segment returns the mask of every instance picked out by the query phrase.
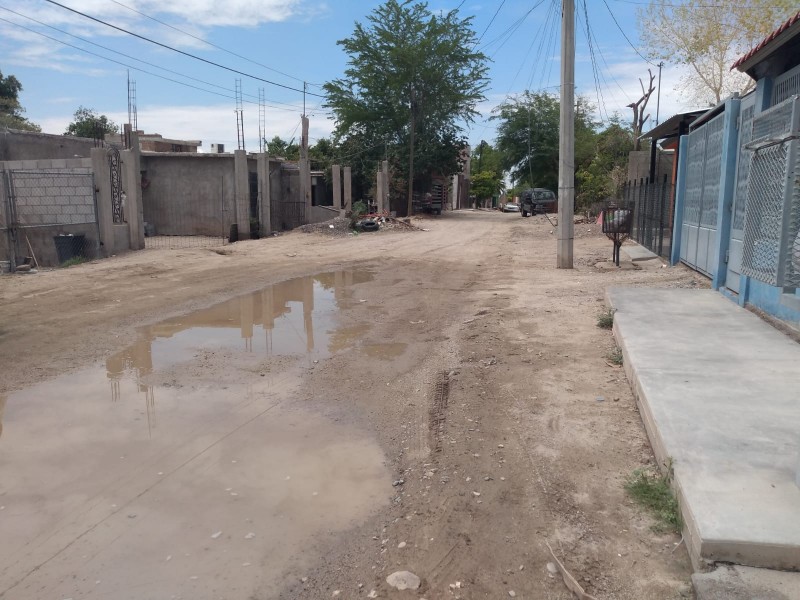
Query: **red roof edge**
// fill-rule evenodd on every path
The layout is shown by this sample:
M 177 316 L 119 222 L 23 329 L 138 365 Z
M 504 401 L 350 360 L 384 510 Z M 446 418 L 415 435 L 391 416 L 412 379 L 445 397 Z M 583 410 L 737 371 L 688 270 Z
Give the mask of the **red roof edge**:
M 731 66 L 730 70 L 736 69 L 750 59 L 757 53 L 790 27 L 800 20 L 800 10 L 798 13 L 791 17 L 766 37 L 757 45 L 740 58 Z

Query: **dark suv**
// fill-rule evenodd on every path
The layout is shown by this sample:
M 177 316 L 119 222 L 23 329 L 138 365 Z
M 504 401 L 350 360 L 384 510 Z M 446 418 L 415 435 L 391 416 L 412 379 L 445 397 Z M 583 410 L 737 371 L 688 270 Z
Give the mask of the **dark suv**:
M 521 213 L 524 218 L 536 213 L 554 212 L 557 208 L 557 199 L 556 195 L 553 191 L 542 188 L 535 188 L 526 190 L 521 194 L 520 201 Z

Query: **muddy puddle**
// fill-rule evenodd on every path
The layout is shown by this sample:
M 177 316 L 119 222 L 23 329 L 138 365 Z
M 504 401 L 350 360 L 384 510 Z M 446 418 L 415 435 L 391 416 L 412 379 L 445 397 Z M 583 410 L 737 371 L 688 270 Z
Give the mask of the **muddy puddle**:
M 366 326 L 338 327 L 336 313 L 341 307 L 358 302 L 357 284 L 370 280 L 370 273 L 345 271 L 287 281 L 142 330 L 136 342 L 98 367 L 58 377 L 7 397 L 0 440 L 0 597 L 127 598 L 273 597 L 288 569 L 301 569 L 303 549 L 313 548 L 316 535 L 347 529 L 388 502 L 393 488 L 381 449 L 368 433 L 318 415 L 293 400 L 300 385 L 300 366 L 355 345 L 368 330 Z

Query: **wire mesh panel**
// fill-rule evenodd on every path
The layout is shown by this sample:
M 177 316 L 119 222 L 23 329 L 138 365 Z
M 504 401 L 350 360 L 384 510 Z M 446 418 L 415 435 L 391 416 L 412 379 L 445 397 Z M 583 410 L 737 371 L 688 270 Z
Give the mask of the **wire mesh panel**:
M 800 66 L 797 66 L 782 74 L 776 77 L 772 87 L 772 93 L 770 106 L 775 106 L 783 102 L 792 96 L 800 93 Z
M 753 152 L 749 175 L 747 204 L 745 216 L 742 272 L 769 285 L 795 287 L 800 286 L 800 261 L 795 259 L 795 246 L 800 251 L 798 232 L 800 228 L 800 199 L 798 190 L 797 143 L 800 115 L 796 96 L 756 116 L 753 121 L 753 140 L 748 146 Z
M 719 198 L 722 150 L 724 129 L 724 112 L 711 120 L 704 127 L 707 133 L 705 160 L 700 221 L 700 225 L 712 229 L 716 229 Z
M 703 176 L 705 161 L 706 133 L 704 127 L 691 132 L 688 137 L 686 190 L 685 194 L 683 223 L 690 225 L 699 225 L 700 219 L 703 185 Z
M 788 213 L 789 224 L 788 222 L 786 241 L 787 245 L 784 286 L 800 288 L 800 149 L 798 140 L 793 140 L 794 167 L 790 182 L 791 188 L 791 203 Z
M 91 170 L 84 168 L 45 170 L 11 170 L 4 173 L 6 202 L 4 226 L 7 233 L 5 247 L 7 258 L 12 265 L 53 266 L 98 257 L 99 241 L 94 180 Z

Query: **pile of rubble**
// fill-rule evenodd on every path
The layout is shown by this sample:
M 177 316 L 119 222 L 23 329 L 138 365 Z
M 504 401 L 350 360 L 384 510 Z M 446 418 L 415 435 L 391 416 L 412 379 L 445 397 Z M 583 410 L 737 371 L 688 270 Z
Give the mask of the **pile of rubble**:
M 338 237 L 348 236 L 352 231 L 349 218 L 341 217 L 335 217 L 335 218 L 324 222 L 302 225 L 298 229 L 305 233 L 318 233 Z
M 351 222 L 349 218 L 339 217 L 324 222 L 304 225 L 298 228 L 302 233 L 318 233 L 338 237 L 349 235 L 355 232 L 360 232 L 390 230 L 418 230 L 422 229 L 412 224 L 409 218 L 399 218 L 387 216 L 367 215 L 357 222 L 355 230 L 351 228 Z

